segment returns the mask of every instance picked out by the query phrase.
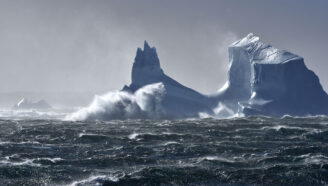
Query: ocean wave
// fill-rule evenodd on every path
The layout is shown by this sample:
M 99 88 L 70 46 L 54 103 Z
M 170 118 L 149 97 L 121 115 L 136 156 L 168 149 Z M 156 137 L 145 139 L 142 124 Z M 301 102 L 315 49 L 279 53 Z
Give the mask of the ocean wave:
M 101 183 L 105 182 L 103 181 L 108 181 L 117 182 L 118 180 L 118 178 L 113 176 L 99 175 L 94 175 L 96 176 L 91 176 L 85 179 L 79 180 L 80 181 L 75 181 L 70 184 L 67 185 L 69 186 L 86 185 L 101 185 Z
M 160 103 L 165 93 L 165 89 L 163 83 L 154 83 L 156 84 L 147 85 L 141 88 L 133 94 L 123 91 L 118 91 L 110 92 L 102 96 L 96 96 L 90 106 L 79 110 L 76 112 L 67 116 L 65 120 L 102 120 L 125 119 L 155 118 L 159 118 L 164 115 L 164 111 L 163 111 Z
M 1 109 L 0 112 L 0 118 L 3 119 L 13 119 L 17 120 L 32 119 L 64 119 L 69 112 L 71 112 L 71 109 L 67 110 L 53 109 L 45 111 L 40 111 L 31 109 L 29 110 L 15 110 L 5 109 Z
M 241 113 L 238 113 L 233 110 L 226 105 L 220 102 L 219 102 L 217 106 L 218 107 L 213 108 L 211 113 L 205 112 L 201 112 L 198 114 L 199 118 L 203 119 L 206 118 L 225 119 L 240 117 L 242 117 L 245 116 Z
M 26 141 L 20 142 L 6 141 L 0 141 L 0 145 L 7 144 L 17 144 L 15 145 L 19 144 L 17 145 L 22 144 L 40 144 L 40 142 L 36 141 Z
M 15 161 L 6 160 L 2 160 L 0 161 L 0 165 L 18 166 L 28 165 L 29 166 L 35 166 L 39 167 L 42 165 L 38 163 L 34 163 L 34 160 L 32 159 L 25 159 L 27 160 L 19 161 L 15 162 Z
M 237 162 L 235 161 L 237 160 L 228 158 L 217 156 L 207 156 L 199 158 L 198 157 L 198 162 L 207 161 L 217 161 L 231 163 Z
M 171 120 L 138 120 L 82 121 L 76 122 L 56 120 L 24 120 L 20 121 L 0 120 L 0 132 L 14 125 L 9 132 L 1 132 L 0 139 L 0 172 L 2 176 L 0 180 L 0 185 L 71 185 L 178 185 L 216 185 L 223 184 L 286 185 L 290 184 L 301 185 L 324 185 L 328 183 L 328 150 L 327 142 L 328 126 L 320 124 L 328 122 L 328 118 L 285 118 L 253 117 L 244 117 L 240 118 L 220 119 L 209 118 L 203 119 Z

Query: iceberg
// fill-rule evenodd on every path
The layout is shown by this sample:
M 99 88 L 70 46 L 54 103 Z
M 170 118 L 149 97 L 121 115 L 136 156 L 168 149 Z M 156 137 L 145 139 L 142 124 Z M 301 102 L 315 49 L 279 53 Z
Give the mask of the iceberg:
M 51 109 L 52 107 L 44 100 L 32 101 L 26 98 L 22 98 L 19 102 L 14 105 L 13 108 L 15 110 L 42 110 Z
M 228 87 L 219 95 L 219 99 L 223 99 L 225 103 L 229 102 L 236 106 L 236 101 L 238 106 L 238 111 L 246 115 L 258 115 L 275 116 L 279 117 L 285 115 L 297 116 L 320 115 L 324 115 L 328 114 L 328 97 L 326 93 L 323 89 L 316 74 L 307 68 L 302 57 L 284 50 L 280 50 L 270 45 L 262 43 L 259 38 L 253 34 L 249 34 L 244 38 L 232 44 L 229 48 L 229 57 L 230 65 Z
M 218 92 L 210 95 L 205 95 L 198 92 L 181 84 L 172 78 L 165 74 L 160 65 L 160 61 L 155 47 L 150 47 L 146 40 L 144 43 L 144 49 L 138 48 L 136 54 L 131 73 L 131 84 L 124 86 L 122 90 L 108 93 L 102 96 L 96 96 L 94 100 L 90 106 L 82 109 L 71 115 L 69 118 L 75 120 L 98 120 L 149 118 L 153 119 L 172 118 L 205 117 L 227 117 L 261 115 L 268 116 L 280 117 L 284 115 L 299 116 L 318 115 L 328 115 L 328 97 L 326 93 L 323 89 L 316 74 L 307 68 L 302 57 L 287 51 L 278 49 L 270 45 L 262 43 L 259 38 L 253 34 L 248 34 L 247 36 L 231 44 L 228 49 L 229 57 L 229 61 L 228 80 Z
M 192 117 L 197 116 L 199 112 L 211 112 L 211 108 L 217 105 L 216 101 L 215 99 L 197 92 L 196 91 L 181 84 L 172 78 L 166 75 L 160 66 L 160 62 L 155 47 L 150 47 L 146 40 L 144 43 L 144 49 L 138 48 L 136 56 L 133 65 L 132 69 L 132 73 L 131 84 L 128 86 L 124 86 L 123 91 L 134 92 L 140 88 L 146 85 L 161 82 L 165 88 L 166 92 L 163 98 L 162 102 L 163 110 L 167 117 L 179 118 Z

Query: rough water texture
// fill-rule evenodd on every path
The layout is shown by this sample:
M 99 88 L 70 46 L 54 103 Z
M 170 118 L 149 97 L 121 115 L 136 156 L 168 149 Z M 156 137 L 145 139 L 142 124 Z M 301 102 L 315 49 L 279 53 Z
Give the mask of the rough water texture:
M 274 185 L 328 185 L 328 117 L 297 118 L 289 117 L 278 118 L 260 117 L 247 117 L 249 118 L 186 120 L 158 120 L 133 120 L 102 122 L 73 122 L 54 119 L 48 120 L 10 120 L 0 120 L 0 185 L 94 185 L 197 185 Z

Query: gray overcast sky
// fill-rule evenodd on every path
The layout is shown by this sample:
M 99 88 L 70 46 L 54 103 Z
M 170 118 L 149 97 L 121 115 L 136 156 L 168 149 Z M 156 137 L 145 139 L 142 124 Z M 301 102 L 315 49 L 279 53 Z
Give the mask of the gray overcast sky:
M 23 91 L 48 92 L 86 92 L 103 93 L 110 90 L 119 89 L 125 84 L 130 84 L 130 74 L 137 47 L 142 46 L 145 39 L 152 45 L 156 46 L 162 67 L 166 73 L 183 84 L 204 93 L 212 93 L 219 89 L 226 79 L 226 71 L 228 66 L 227 47 L 231 42 L 252 32 L 261 37 L 263 41 L 271 44 L 281 49 L 285 49 L 304 57 L 308 67 L 318 75 L 324 88 L 328 91 L 328 64 L 326 59 L 328 38 L 328 1 L 322 0 L 274 0 L 270 1 L 256 0 L 223 1 L 215 0 L 169 0 L 165 1 L 155 0 L 93 1 L 75 0 L 32 0 L 24 1 L 0 0 L 0 77 L 1 81 L 0 92 Z

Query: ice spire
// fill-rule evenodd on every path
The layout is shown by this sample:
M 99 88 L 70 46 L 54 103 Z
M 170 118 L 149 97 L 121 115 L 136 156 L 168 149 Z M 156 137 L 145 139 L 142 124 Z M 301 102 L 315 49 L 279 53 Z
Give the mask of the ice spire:
M 156 48 L 154 47 L 151 48 L 146 40 L 145 42 L 144 40 L 144 49 L 138 48 L 134 63 L 134 67 L 143 68 L 143 67 L 160 68 L 160 64 L 159 59 L 157 55 Z
M 144 44 L 144 51 L 147 50 L 151 49 L 147 41 L 145 39 Z

